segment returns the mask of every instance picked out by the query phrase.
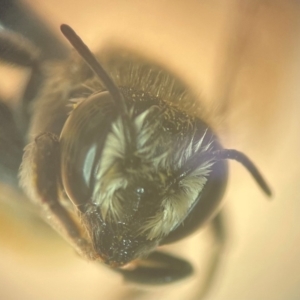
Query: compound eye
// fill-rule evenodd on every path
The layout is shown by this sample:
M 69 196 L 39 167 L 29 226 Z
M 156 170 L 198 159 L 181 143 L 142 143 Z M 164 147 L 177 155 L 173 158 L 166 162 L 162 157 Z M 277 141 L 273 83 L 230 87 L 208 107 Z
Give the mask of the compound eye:
M 93 193 L 94 183 L 94 175 L 95 169 L 100 160 L 104 144 L 112 122 L 116 116 L 113 102 L 109 92 L 102 92 L 93 95 L 79 104 L 72 112 L 65 124 L 62 131 L 60 139 L 61 151 L 61 176 L 63 186 L 69 198 L 75 205 L 80 206 L 87 203 L 90 199 Z

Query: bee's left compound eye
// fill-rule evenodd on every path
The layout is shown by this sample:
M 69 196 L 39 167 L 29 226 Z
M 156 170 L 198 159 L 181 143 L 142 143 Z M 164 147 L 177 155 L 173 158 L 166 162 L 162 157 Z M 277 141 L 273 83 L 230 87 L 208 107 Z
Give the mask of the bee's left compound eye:
M 86 204 L 92 196 L 94 183 L 94 178 L 93 174 L 101 156 L 105 140 L 110 128 L 111 120 L 115 118 L 112 99 L 108 92 L 101 92 L 93 95 L 76 105 L 65 124 L 60 137 L 61 143 L 61 173 L 63 186 L 66 192 L 73 203 L 78 206 Z

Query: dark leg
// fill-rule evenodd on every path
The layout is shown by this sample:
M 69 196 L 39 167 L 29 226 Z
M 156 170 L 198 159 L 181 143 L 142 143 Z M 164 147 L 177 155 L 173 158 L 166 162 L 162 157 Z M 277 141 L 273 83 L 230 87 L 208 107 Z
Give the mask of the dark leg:
M 37 95 L 39 91 L 39 88 L 42 84 L 45 78 L 44 74 L 42 72 L 39 67 L 33 67 L 32 70 L 31 75 L 24 93 L 22 97 L 22 101 L 20 102 L 19 107 L 16 113 L 16 117 L 18 118 L 18 127 L 24 136 L 27 134 L 28 129 L 32 113 L 32 109 L 30 105 Z
M 59 167 L 59 144 L 58 137 L 50 133 L 44 133 L 37 137 L 34 142 L 33 142 L 26 147 L 21 168 L 20 177 L 21 175 L 21 183 L 31 200 L 41 208 L 45 216 L 45 220 L 68 241 L 79 254 L 84 257 L 90 259 L 95 259 L 94 253 L 90 245 L 85 238 L 70 213 L 59 201 L 58 182 Z
M 41 49 L 42 53 L 42 59 L 61 59 L 65 58 L 68 52 L 63 44 L 51 31 L 43 21 L 39 18 L 35 12 L 22 1 L 18 0 L 0 0 L 0 23 L 6 28 L 14 31 L 26 37 L 30 40 Z
M 19 108 L 16 113 L 16 117 L 18 127 L 23 136 L 26 134 L 30 118 L 30 103 L 36 96 L 39 90 L 39 86 L 40 86 L 44 79 L 44 75 L 40 67 L 41 65 L 39 50 L 28 40 L 22 36 L 17 33 L 11 31 L 5 30 L 0 30 L 0 60 L 14 65 L 31 68 L 31 75 L 21 101 L 20 100 Z
M 15 33 L 5 30 L 0 30 L 0 60 L 4 61 L 4 62 L 26 67 L 32 67 L 32 74 L 24 96 L 24 100 L 21 104 L 22 109 L 15 114 L 14 115 L 7 105 L 0 101 L 0 181 L 8 183 L 18 187 L 18 170 L 22 160 L 24 141 L 23 137 L 26 133 L 28 120 L 27 109 L 29 101 L 35 95 L 40 78 L 38 52 L 36 48 L 29 41 Z
M 193 269 L 191 265 L 187 262 L 183 260 L 173 256 L 159 252 L 153 252 L 145 259 L 136 262 L 136 266 L 133 270 L 119 269 L 118 271 L 123 274 L 125 280 L 141 284 L 154 285 L 158 285 L 172 283 L 185 278 L 193 274 Z
M 210 255 L 210 258 L 208 264 L 208 268 L 206 272 L 205 279 L 203 283 L 197 291 L 196 296 L 195 294 L 195 299 L 203 299 L 211 289 L 215 282 L 215 278 L 219 269 L 222 258 L 222 254 L 224 253 L 225 244 L 226 240 L 226 235 L 224 223 L 224 219 L 223 212 L 219 212 L 213 220 L 211 225 L 211 229 L 213 237 L 213 249 Z
M 16 126 L 11 112 L 9 108 L 4 103 L 0 101 L 0 181 L 14 185 L 17 187 L 18 185 L 18 171 L 22 160 L 23 150 L 23 141 L 18 131 Z
M 39 61 L 39 50 L 27 39 L 21 35 L 12 31 L 6 30 L 0 30 L 0 58 L 2 61 L 20 66 L 29 67 L 34 67 Z

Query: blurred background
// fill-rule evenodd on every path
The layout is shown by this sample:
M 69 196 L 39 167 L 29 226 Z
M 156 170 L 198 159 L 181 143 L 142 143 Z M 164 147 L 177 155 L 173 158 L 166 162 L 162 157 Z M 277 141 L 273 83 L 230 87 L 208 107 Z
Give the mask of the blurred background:
M 295 300 L 300 299 L 300 168 L 299 164 L 300 142 L 300 2 L 295 0 L 188 0 L 184 1 L 164 0 L 115 0 L 111 1 L 103 0 L 23 0 L 22 4 L 37 14 L 60 41 L 69 47 L 60 34 L 59 27 L 61 23 L 70 24 L 93 50 L 100 50 L 111 45 L 122 46 L 143 54 L 165 66 L 184 80 L 196 93 L 207 114 L 207 118 L 218 133 L 225 147 L 242 151 L 254 161 L 267 179 L 274 192 L 272 200 L 267 199 L 244 168 L 235 162 L 230 162 L 230 175 L 228 187 L 224 200 L 224 207 L 228 236 L 226 249 L 213 285 L 205 299 L 210 300 Z M 166 248 L 166 250 L 188 259 L 194 264 L 196 271 L 193 277 L 172 285 L 144 290 L 138 287 L 125 284 L 120 276 L 103 266 L 82 261 L 68 245 L 21 204 L 20 196 L 8 187 L 0 185 L 0 298 L 5 299 L 169 299 L 198 299 L 203 284 L 209 256 L 214 246 L 208 227 L 187 239 Z M 15 106 L 14 100 L 25 86 L 29 71 L 1 65 L 0 95 Z M 30 38 L 30 31 L 24 33 Z

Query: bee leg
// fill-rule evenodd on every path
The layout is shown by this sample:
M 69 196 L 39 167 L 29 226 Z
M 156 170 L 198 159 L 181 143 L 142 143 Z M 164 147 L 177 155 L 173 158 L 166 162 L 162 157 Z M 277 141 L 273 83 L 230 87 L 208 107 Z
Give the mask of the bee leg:
M 3 27 L 18 33 L 21 35 L 26 37 L 32 41 L 36 45 L 41 49 L 42 55 L 42 60 L 55 59 L 65 59 L 68 53 L 67 48 L 51 30 L 43 20 L 37 15 L 33 9 L 23 1 L 19 0 L 0 0 L 0 25 L 2 24 Z
M 31 199 L 42 208 L 45 218 L 54 229 L 60 233 L 77 251 L 82 256 L 89 259 L 93 259 L 93 252 L 90 245 L 83 236 L 82 233 L 70 214 L 64 206 L 60 203 L 58 191 L 59 181 L 58 175 L 59 173 L 59 162 L 60 158 L 59 151 L 59 141 L 58 137 L 51 133 L 43 133 L 37 137 L 33 142 L 26 146 L 20 173 L 21 184 Z
M 39 63 L 39 50 L 27 39 L 23 36 L 13 31 L 1 29 L 0 32 L 0 59 L 5 62 L 15 65 L 25 67 L 33 67 Z
M 22 96 L 22 100 L 16 113 L 16 118 L 18 121 L 18 126 L 20 130 L 25 135 L 27 131 L 28 126 L 30 117 L 30 112 L 29 105 L 31 101 L 35 98 L 38 92 L 40 86 L 44 79 L 44 75 L 41 69 L 41 63 L 40 52 L 30 41 L 19 34 L 15 32 L 7 30 L 0 30 L 0 60 L 10 64 L 31 69 L 31 73 L 24 93 Z
M 159 285 L 176 282 L 189 276 L 193 273 L 193 269 L 191 265 L 186 261 L 176 257 L 160 252 L 152 252 L 147 258 L 137 261 L 134 270 L 124 269 L 117 269 L 124 276 L 125 280 L 133 282 L 140 284 L 153 285 Z
M 203 283 L 200 287 L 197 292 L 197 299 L 202 299 L 211 290 L 213 283 L 214 285 L 216 275 L 219 269 L 220 264 L 222 259 L 222 255 L 224 251 L 226 239 L 226 233 L 224 223 L 224 219 L 223 212 L 219 212 L 212 221 L 211 228 L 214 241 L 214 249 L 213 249 L 209 259 L 207 272 Z
M 18 186 L 18 171 L 22 160 L 23 150 L 23 141 L 18 131 L 11 111 L 6 104 L 0 101 L 0 181 L 13 185 L 16 187 Z

